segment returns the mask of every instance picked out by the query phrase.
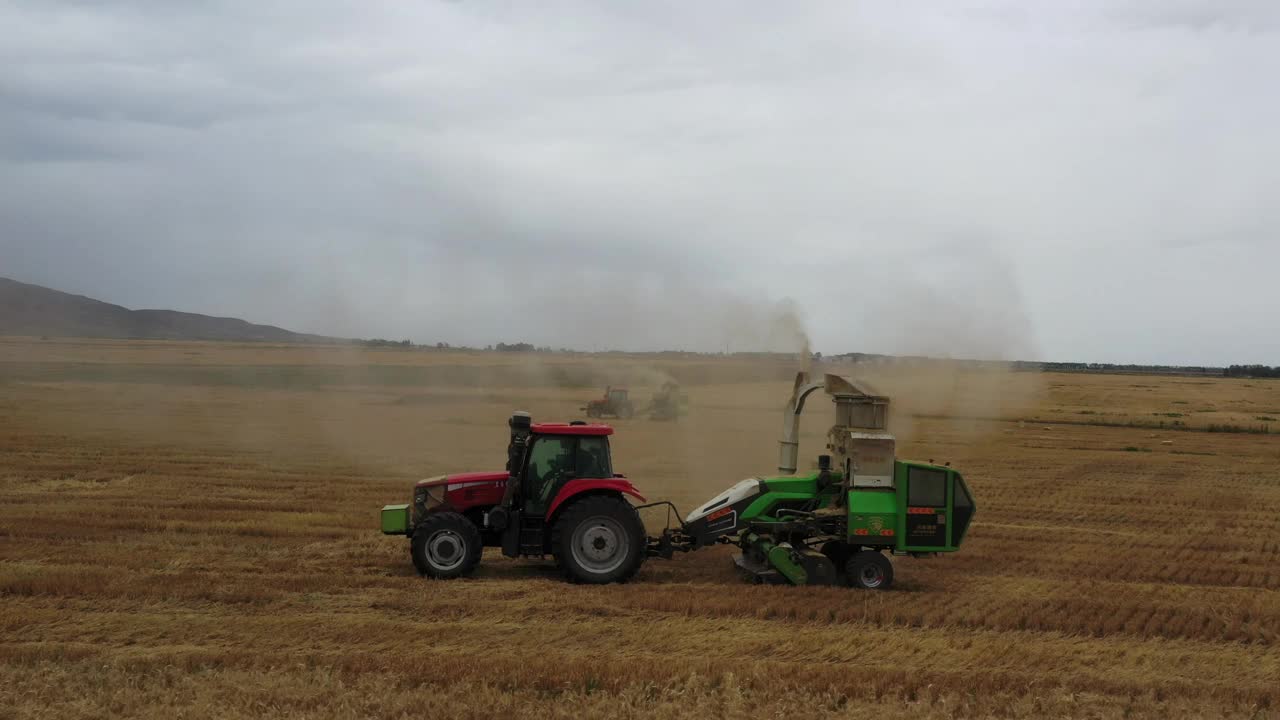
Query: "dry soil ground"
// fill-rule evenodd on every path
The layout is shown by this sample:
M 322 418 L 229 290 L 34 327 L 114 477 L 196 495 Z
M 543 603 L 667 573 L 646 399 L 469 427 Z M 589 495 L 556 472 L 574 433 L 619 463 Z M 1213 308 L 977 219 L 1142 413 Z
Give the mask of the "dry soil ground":
M 579 587 L 562 583 L 547 565 L 487 555 L 474 579 L 449 582 L 426 581 L 413 574 L 403 540 L 377 534 L 377 508 L 405 499 L 413 479 L 443 472 L 502 467 L 507 413 L 521 407 L 541 418 L 569 418 L 608 381 L 630 382 L 642 398 L 668 374 L 685 382 L 691 413 L 677 424 L 619 421 L 614 464 L 651 496 L 689 507 L 742 478 L 771 471 L 790 367 L 762 362 L 619 357 L 545 357 L 205 344 L 0 340 L 0 717 L 611 717 L 1274 716 L 1280 702 L 1280 437 L 1204 431 L 1211 425 L 1280 426 L 1280 381 L 981 373 L 925 368 L 867 371 L 893 395 L 901 456 L 950 461 L 964 471 L 980 506 L 963 552 L 934 560 L 898 560 L 898 585 L 890 592 L 747 586 L 731 571 L 727 547 L 647 564 L 627 586 Z M 811 459 L 831 415 L 818 402 L 808 411 L 802 454 Z

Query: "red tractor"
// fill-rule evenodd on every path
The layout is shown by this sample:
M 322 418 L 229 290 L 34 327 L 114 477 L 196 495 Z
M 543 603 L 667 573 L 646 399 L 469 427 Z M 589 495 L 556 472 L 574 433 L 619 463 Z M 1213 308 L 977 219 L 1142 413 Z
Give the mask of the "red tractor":
M 602 418 L 608 416 L 625 419 L 633 417 L 635 410 L 634 405 L 629 397 L 629 392 L 626 388 L 610 386 L 606 390 L 604 396 L 598 399 L 589 401 L 587 405 L 581 409 L 585 411 L 588 417 L 595 418 Z
M 613 472 L 609 444 L 612 427 L 578 421 L 567 423 L 533 423 L 528 413 L 518 412 L 511 417 L 506 471 L 455 474 L 427 479 L 415 484 L 412 505 L 387 505 L 382 510 L 382 533 L 408 535 L 413 562 L 420 573 L 439 579 L 469 575 L 480 562 L 483 547 L 500 547 L 507 557 L 554 557 L 558 566 L 571 581 L 595 584 L 625 581 L 636 573 L 647 554 L 644 526 L 635 507 L 624 496 L 645 500 L 629 480 Z

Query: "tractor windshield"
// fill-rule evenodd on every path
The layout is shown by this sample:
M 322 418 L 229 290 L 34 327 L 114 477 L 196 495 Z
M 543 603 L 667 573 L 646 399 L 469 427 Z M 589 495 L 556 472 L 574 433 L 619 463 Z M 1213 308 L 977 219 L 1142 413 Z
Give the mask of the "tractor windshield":
M 619 389 L 611 389 L 608 394 L 609 399 L 614 402 L 620 402 L 625 401 L 628 397 L 628 391 Z
M 570 436 L 544 436 L 536 439 L 530 453 L 526 478 L 526 509 L 536 512 L 544 512 L 554 494 L 567 478 L 568 473 L 573 470 L 572 457 L 574 438 Z
M 558 436 L 549 435 L 537 437 L 530 452 L 526 477 L 526 510 L 535 513 L 544 513 L 564 483 L 573 478 L 596 479 L 612 477 L 612 472 L 607 438 L 602 436 Z

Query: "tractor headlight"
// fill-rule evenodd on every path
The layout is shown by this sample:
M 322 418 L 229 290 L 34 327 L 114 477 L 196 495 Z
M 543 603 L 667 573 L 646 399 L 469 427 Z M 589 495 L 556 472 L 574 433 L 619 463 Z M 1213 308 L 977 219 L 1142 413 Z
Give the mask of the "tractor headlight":
M 431 486 L 427 487 L 416 487 L 414 491 L 413 502 L 414 513 L 418 517 L 425 515 L 427 511 L 434 509 L 444 504 L 445 490 L 444 486 Z
M 415 488 L 413 502 L 413 514 L 415 518 L 420 519 L 425 515 L 428 494 L 426 488 Z

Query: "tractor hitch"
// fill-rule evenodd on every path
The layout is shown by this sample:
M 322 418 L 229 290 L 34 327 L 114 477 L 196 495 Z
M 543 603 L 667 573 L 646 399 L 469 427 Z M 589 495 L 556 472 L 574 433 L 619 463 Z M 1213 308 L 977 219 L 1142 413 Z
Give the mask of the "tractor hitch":
M 691 536 L 684 532 L 685 528 L 679 509 L 669 501 L 660 501 L 652 503 L 636 506 L 636 511 L 657 507 L 665 506 L 667 510 L 667 517 L 666 526 L 658 536 L 646 536 L 646 556 L 651 557 L 659 557 L 665 559 L 671 559 L 676 552 L 689 552 L 697 548 Z M 679 524 L 678 528 L 672 528 L 672 512 Z
M 699 543 L 695 537 L 689 535 L 678 529 L 667 528 L 657 537 L 651 536 L 647 538 L 646 550 L 648 557 L 659 557 L 665 559 L 671 559 L 676 552 L 683 553 L 688 553 L 703 547 L 707 547 L 708 543 Z M 712 544 L 734 544 L 733 540 L 728 537 L 719 537 Z
M 650 536 L 646 538 L 646 556 L 671 559 L 675 553 L 687 553 L 712 544 L 730 544 L 734 542 L 727 536 L 720 536 L 710 540 L 689 533 L 678 508 L 669 501 L 661 501 L 637 506 L 636 511 L 656 507 L 664 506 L 668 509 L 666 526 L 658 536 Z M 672 512 L 680 526 L 672 528 Z
M 688 552 L 694 549 L 693 545 L 683 533 L 669 528 L 656 537 L 651 536 L 646 538 L 646 553 L 648 557 L 658 557 L 664 559 L 671 559 L 676 552 Z

